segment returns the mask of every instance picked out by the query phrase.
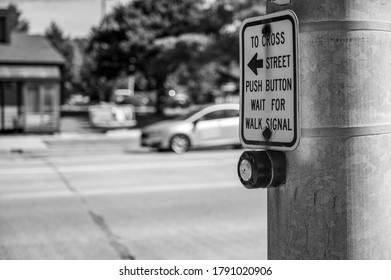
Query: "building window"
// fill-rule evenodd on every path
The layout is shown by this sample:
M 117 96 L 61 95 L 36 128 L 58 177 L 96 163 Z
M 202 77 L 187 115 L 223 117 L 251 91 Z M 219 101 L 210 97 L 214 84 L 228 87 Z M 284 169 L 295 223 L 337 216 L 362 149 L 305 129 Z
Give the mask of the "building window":
M 7 131 L 15 130 L 19 130 L 22 128 L 21 117 L 21 98 L 20 94 L 18 90 L 18 84 L 15 82 L 4 82 L 0 84 L 0 130 Z
M 7 18 L 4 16 L 0 15 L 0 43 L 7 43 Z
M 24 88 L 25 112 L 25 132 L 33 132 L 54 131 L 58 129 L 59 117 L 59 97 L 60 89 L 58 83 L 26 83 Z

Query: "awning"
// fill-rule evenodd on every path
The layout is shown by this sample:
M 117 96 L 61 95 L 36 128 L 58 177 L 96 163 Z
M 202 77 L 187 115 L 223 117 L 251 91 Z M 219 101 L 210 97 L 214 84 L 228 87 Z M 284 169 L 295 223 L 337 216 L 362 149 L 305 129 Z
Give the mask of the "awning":
M 18 65 L 19 66 L 13 65 L 0 65 L 0 79 L 61 79 L 61 74 L 59 66 L 40 66 Z

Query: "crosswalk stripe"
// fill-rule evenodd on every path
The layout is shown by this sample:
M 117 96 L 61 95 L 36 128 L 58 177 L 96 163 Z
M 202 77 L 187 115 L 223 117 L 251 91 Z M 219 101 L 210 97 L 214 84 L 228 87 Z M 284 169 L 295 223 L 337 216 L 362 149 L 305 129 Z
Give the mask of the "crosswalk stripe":
M 208 182 L 188 183 L 162 184 L 149 186 L 142 185 L 127 187 L 114 187 L 99 189 L 78 190 L 78 194 L 84 197 L 89 196 L 98 196 L 115 195 L 134 194 L 157 193 L 167 192 L 184 191 L 193 191 L 211 189 L 240 188 L 241 186 L 239 182 L 231 181 L 224 181 L 215 183 Z M 73 197 L 75 194 L 69 190 L 65 189 L 60 190 L 27 192 L 19 193 L 12 193 L 0 195 L 0 201 L 9 200 L 18 200 L 43 199 Z
M 201 160 L 197 161 L 168 162 L 153 162 L 126 164 L 95 165 L 75 166 L 57 167 L 58 171 L 62 173 L 72 173 L 95 172 L 105 172 L 127 170 L 157 169 L 178 168 L 188 168 L 193 167 L 212 166 L 233 165 L 237 164 L 231 160 L 221 160 L 217 161 L 205 160 Z M 53 169 L 49 167 L 27 168 L 10 169 L 0 170 L 0 176 L 13 175 L 41 174 L 47 174 L 53 173 Z

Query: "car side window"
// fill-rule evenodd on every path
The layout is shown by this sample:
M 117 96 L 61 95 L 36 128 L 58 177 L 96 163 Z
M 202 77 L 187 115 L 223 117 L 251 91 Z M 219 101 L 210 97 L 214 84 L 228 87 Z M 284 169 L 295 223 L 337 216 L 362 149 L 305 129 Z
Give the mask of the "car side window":
M 224 111 L 222 110 L 217 110 L 219 111 L 214 111 L 207 114 L 200 118 L 201 121 L 208 120 L 210 120 L 221 119 L 225 117 Z
M 231 110 L 226 110 L 224 111 L 225 117 L 226 118 L 240 117 L 239 116 L 239 110 L 235 110 L 233 109 Z

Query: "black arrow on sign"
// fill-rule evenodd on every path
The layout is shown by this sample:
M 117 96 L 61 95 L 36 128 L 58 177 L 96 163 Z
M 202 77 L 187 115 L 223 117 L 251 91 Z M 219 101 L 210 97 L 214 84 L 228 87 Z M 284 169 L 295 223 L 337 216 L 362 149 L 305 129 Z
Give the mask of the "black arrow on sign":
M 252 58 L 248 64 L 248 67 L 252 70 L 255 75 L 258 75 L 258 73 L 257 69 L 259 68 L 263 68 L 263 59 L 258 60 L 257 57 L 258 54 L 256 52 L 255 54 Z

